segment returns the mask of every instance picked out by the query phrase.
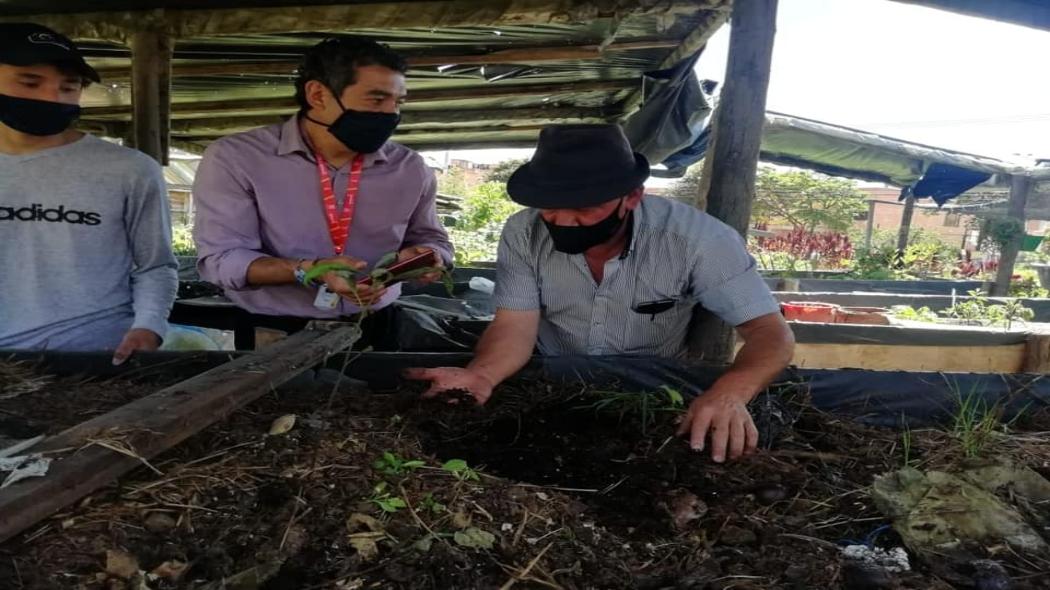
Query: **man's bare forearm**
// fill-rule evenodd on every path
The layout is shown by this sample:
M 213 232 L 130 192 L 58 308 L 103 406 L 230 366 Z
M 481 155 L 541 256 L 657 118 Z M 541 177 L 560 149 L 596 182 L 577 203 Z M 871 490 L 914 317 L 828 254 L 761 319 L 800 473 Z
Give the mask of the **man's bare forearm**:
M 469 363 L 467 368 L 483 376 L 495 386 L 521 369 L 529 360 L 534 350 L 538 331 L 539 311 L 513 311 L 499 310 L 494 321 L 484 332 L 476 348 L 474 359 Z
M 254 260 L 247 269 L 247 283 L 252 286 L 277 285 L 288 284 L 296 282 L 294 272 L 298 261 L 273 257 L 265 257 Z M 310 262 L 304 262 L 305 271 Z
M 746 398 L 742 401 L 749 401 L 770 384 L 790 363 L 794 353 L 794 336 L 789 327 L 779 314 L 771 314 L 748 322 L 738 327 L 738 332 L 745 341 L 731 366 L 716 382 L 712 387 L 732 391 Z

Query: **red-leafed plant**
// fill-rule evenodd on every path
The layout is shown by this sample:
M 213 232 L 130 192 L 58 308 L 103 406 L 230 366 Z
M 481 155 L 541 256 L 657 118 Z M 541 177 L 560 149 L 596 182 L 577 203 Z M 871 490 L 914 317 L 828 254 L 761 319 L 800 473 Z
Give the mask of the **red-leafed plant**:
M 796 260 L 809 262 L 810 266 L 831 269 L 844 267 L 853 256 L 854 252 L 853 246 L 847 234 L 836 232 L 812 232 L 798 227 L 790 232 L 770 237 L 757 237 L 757 246 L 767 252 L 782 252 Z

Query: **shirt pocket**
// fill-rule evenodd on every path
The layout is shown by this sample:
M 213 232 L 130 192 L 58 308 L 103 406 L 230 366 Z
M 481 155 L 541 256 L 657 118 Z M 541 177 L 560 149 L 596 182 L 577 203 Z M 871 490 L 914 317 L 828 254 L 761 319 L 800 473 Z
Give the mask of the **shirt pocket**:
M 658 276 L 654 273 L 641 273 L 636 281 L 630 307 L 625 313 L 621 349 L 627 354 L 663 355 L 670 349 L 677 349 L 685 337 L 696 300 L 688 293 L 684 276 Z

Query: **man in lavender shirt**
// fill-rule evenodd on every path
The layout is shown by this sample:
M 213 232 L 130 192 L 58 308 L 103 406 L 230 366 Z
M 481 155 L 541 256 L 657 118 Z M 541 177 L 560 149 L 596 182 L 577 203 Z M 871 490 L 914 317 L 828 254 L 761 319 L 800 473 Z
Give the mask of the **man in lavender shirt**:
M 399 285 L 383 290 L 357 286 L 330 272 L 323 277 L 323 284 L 301 284 L 304 273 L 319 263 L 337 263 L 360 269 L 373 267 L 386 253 L 397 252 L 400 261 L 432 249 L 446 265 L 452 262 L 452 245 L 435 212 L 436 179 L 419 154 L 388 139 L 398 123 L 400 107 L 405 98 L 405 60 L 383 45 L 364 39 L 328 39 L 309 50 L 299 68 L 295 94 L 301 111 L 286 122 L 226 137 L 208 147 L 198 170 L 194 186 L 196 213 L 194 232 L 201 278 L 221 286 L 235 304 L 251 313 L 304 318 L 334 318 L 356 315 L 363 300 L 373 311 L 387 306 L 401 294 Z M 341 296 L 331 309 L 314 306 L 319 288 Z M 357 158 L 360 162 L 357 198 L 348 193 Z M 322 186 L 328 176 L 335 208 L 326 207 Z M 353 215 L 344 239 L 339 229 L 349 210 Z

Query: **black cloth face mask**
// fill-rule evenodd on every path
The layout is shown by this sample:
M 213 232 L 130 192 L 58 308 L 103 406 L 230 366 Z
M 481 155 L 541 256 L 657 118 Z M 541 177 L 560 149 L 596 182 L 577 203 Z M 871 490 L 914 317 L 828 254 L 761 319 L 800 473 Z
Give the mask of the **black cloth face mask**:
M 622 198 L 616 208 L 604 219 L 592 225 L 578 226 L 564 226 L 554 224 L 542 219 L 553 241 L 555 250 L 572 255 L 579 254 L 612 238 L 622 225 L 626 217 L 619 217 L 619 210 L 624 200 Z
M 333 122 L 327 125 L 328 131 L 348 149 L 356 153 L 365 154 L 376 152 L 390 138 L 400 121 L 400 115 L 396 113 L 391 113 L 367 111 L 358 111 L 345 108 L 338 97 L 333 93 L 337 102 L 343 110 L 342 114 Z M 325 124 L 306 116 L 308 120 L 321 125 Z
M 0 94 L 0 122 L 17 131 L 34 136 L 47 136 L 56 135 L 68 129 L 79 116 L 82 108 L 78 105 L 16 97 Z

